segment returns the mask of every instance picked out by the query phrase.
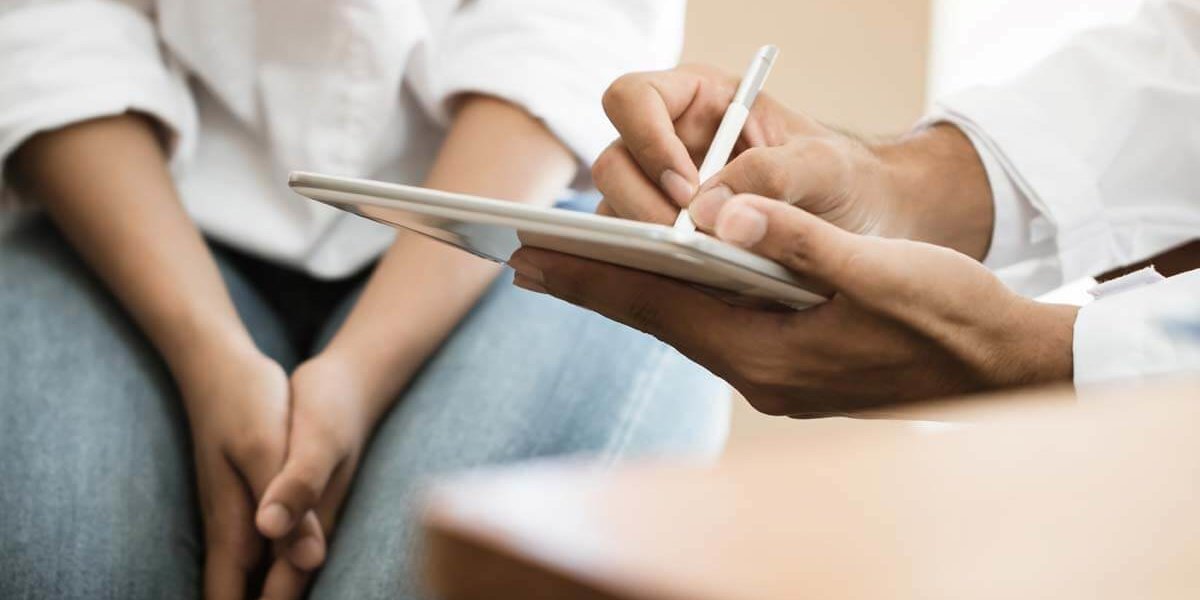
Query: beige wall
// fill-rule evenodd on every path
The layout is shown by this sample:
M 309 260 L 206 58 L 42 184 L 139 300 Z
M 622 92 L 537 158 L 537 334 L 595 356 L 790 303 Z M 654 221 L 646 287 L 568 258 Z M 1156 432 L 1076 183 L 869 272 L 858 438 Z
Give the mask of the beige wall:
M 690 0 L 685 61 L 717 65 L 740 74 L 757 47 L 770 42 L 779 45 L 783 54 L 767 86 L 771 94 L 825 122 L 869 134 L 897 133 L 906 129 L 921 113 L 924 103 L 930 19 L 930 0 Z M 779 436 L 799 436 L 856 425 L 841 419 L 805 421 L 766 417 L 752 411 L 744 401 L 736 401 L 730 445 L 732 449 Z
M 768 85 L 769 92 L 821 120 L 866 133 L 901 132 L 921 114 L 925 86 L 930 16 L 930 0 L 690 0 L 685 61 L 714 64 L 740 74 L 758 45 L 776 43 L 783 53 Z

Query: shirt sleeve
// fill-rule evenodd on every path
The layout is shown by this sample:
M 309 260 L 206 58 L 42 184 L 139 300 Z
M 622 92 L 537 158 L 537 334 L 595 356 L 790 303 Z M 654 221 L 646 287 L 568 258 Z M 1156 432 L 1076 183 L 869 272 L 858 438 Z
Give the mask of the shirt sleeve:
M 669 67 L 677 61 L 681 43 L 685 0 L 475 0 L 458 9 L 417 53 L 418 60 L 410 80 L 418 97 L 438 122 L 448 123 L 451 99 L 462 93 L 478 93 L 496 96 L 520 106 L 539 119 L 576 154 L 583 165 L 590 165 L 616 136 L 601 107 L 601 98 L 608 85 L 623 73 Z
M 109 0 L 42 0 L 0 8 L 0 81 L 5 82 L 0 87 L 0 165 L 27 139 L 37 133 L 89 119 L 138 111 L 153 117 L 164 127 L 173 162 L 178 163 L 190 152 L 196 129 L 195 112 L 183 73 L 169 65 L 160 48 L 154 26 L 146 14 L 130 5 Z M 0 206 L 14 206 L 18 201 L 6 184 L 0 192 Z
M 1074 364 L 1076 385 L 1084 385 L 1118 379 L 1143 379 L 1168 374 L 1200 370 L 1200 288 L 1200 270 L 1195 270 L 1149 285 L 1102 297 L 1082 308 L 1078 315 L 1074 332 Z
M 1023 75 L 1006 84 L 972 89 L 939 101 L 926 122 L 949 121 L 968 133 L 986 163 L 996 201 L 996 246 L 988 261 L 1021 292 L 1034 296 L 1068 282 L 1141 260 L 1195 238 L 1200 231 L 1200 186 L 1194 168 L 1200 161 L 1200 52 L 1200 3 L 1183 0 L 1153 0 L 1127 25 L 1094 30 L 1078 36 Z

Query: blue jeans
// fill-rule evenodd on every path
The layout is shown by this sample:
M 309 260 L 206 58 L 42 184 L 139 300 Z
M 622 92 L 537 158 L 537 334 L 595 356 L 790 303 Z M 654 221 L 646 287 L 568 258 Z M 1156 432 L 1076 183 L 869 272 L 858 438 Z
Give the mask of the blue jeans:
M 119 307 L 46 220 L 32 220 L 0 236 L 0 598 L 185 598 L 198 596 L 203 552 L 186 421 L 175 389 L 161 361 Z M 728 421 L 725 387 L 711 375 L 653 339 L 550 298 L 515 290 L 503 276 L 415 379 L 382 422 L 366 454 L 312 598 L 400 598 L 417 596 L 412 566 L 417 500 L 427 478 L 470 467 L 564 454 L 585 454 L 610 462 L 627 456 L 662 453 L 710 456 L 720 448 Z M 295 349 L 287 324 L 227 256 L 218 253 L 218 262 L 241 315 L 263 351 L 290 366 L 313 349 Z M 318 337 L 327 339 L 348 311 L 356 294 L 350 293 L 333 310 Z

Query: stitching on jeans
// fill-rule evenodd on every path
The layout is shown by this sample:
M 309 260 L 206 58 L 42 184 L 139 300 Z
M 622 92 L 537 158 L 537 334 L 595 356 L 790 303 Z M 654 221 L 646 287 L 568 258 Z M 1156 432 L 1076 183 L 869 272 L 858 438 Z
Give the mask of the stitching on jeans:
M 655 347 L 658 356 L 652 356 L 647 362 L 653 362 L 653 367 L 645 369 L 638 375 L 631 393 L 633 399 L 623 412 L 617 434 L 612 437 L 603 455 L 605 464 L 610 465 L 623 456 L 633 437 L 634 432 L 640 423 L 652 396 L 652 392 L 662 377 L 665 370 L 664 365 L 670 353 L 666 346 L 659 343 Z

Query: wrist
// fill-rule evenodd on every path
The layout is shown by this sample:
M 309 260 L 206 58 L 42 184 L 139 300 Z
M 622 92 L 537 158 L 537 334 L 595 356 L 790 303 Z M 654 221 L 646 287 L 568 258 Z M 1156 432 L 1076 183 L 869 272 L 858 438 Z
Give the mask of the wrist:
M 351 347 L 331 345 L 304 363 L 297 370 L 297 377 L 304 379 L 315 378 L 338 382 L 342 399 L 362 421 L 363 427 L 368 431 L 386 412 L 416 369 L 400 361 L 382 362 L 375 357 Z
M 972 142 L 960 129 L 948 124 L 940 124 L 916 131 L 896 141 L 876 146 L 874 150 L 883 163 L 894 225 L 885 234 L 891 237 L 902 237 L 951 248 L 981 261 L 990 247 L 994 220 L 992 192 L 985 168 Z
M 992 354 L 989 383 L 998 388 L 1072 381 L 1074 373 L 1073 343 L 1075 322 L 1080 308 L 1075 306 L 1044 303 L 1025 298 L 1018 298 L 1010 317 L 1002 320 L 1007 325 L 992 334 L 994 350 Z
M 223 365 L 232 363 L 249 364 L 270 360 L 257 347 L 253 340 L 243 328 L 231 326 L 215 326 L 204 328 L 186 328 L 190 333 L 186 335 L 181 335 L 160 344 L 160 350 L 173 376 L 180 386 L 185 388 L 196 382 L 211 378 Z

